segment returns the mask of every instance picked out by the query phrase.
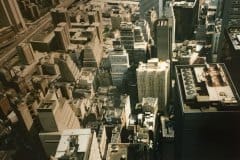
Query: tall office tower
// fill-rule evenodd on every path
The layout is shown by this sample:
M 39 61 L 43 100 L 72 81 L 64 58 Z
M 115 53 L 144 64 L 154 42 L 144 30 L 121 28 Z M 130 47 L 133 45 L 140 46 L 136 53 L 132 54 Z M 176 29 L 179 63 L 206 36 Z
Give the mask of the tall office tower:
M 73 61 L 69 55 L 62 54 L 60 57 L 60 58 L 55 59 L 59 67 L 61 75 L 61 80 L 65 82 L 77 82 L 79 80 L 80 76 L 80 72 L 77 66 Z
M 176 148 L 176 157 L 180 160 L 204 160 L 202 159 L 221 160 L 230 159 L 232 160 L 239 159 L 240 155 L 237 148 L 240 148 L 240 127 L 236 124 L 240 119 L 240 101 L 239 96 L 224 64 L 203 64 L 201 65 L 180 65 L 175 67 L 176 73 L 178 97 L 178 101 L 176 101 L 176 124 L 175 128 Z
M 143 19 L 140 19 L 136 21 L 135 24 L 136 26 L 140 26 L 143 34 L 144 39 L 146 42 L 150 42 L 149 41 L 151 38 L 150 31 L 150 27 L 147 21 Z
M 18 32 L 26 29 L 26 26 L 23 18 L 16 0 L 1 0 L 0 3 L 0 27 L 13 26 L 14 30 Z
M 180 41 L 179 42 L 186 40 L 189 40 L 194 38 L 194 34 L 195 28 L 197 24 L 198 17 L 199 1 L 200 0 L 196 0 L 192 2 L 186 1 L 177 1 L 173 2 L 174 15 L 175 15 L 176 22 L 176 26 L 175 35 L 176 41 Z
M 216 20 L 217 14 L 216 16 L 217 11 L 217 7 L 214 3 L 210 1 L 206 1 L 205 3 L 200 5 L 199 11 L 199 15 L 198 24 L 196 30 L 196 40 L 204 42 L 209 45 L 213 44 L 212 43 L 212 37 L 214 36 L 215 30 Z
M 238 27 L 240 22 L 240 15 L 239 17 L 240 11 L 240 1 L 238 0 L 223 0 L 222 20 L 222 25 L 220 39 L 219 38 L 218 60 L 221 61 L 224 59 L 224 47 L 226 42 L 227 36 L 225 33 L 226 33 L 229 27 Z
M 69 16 L 66 8 L 53 8 L 55 9 L 51 9 L 51 13 L 52 19 L 54 26 L 56 26 L 60 23 L 63 22 L 68 23 L 66 24 L 70 27 L 71 25 L 70 18 Z
M 233 81 L 239 93 L 240 93 L 240 78 L 238 75 L 240 74 L 238 74 L 240 70 L 239 71 L 240 53 L 240 27 L 238 26 L 236 27 L 230 27 L 226 30 L 225 35 L 226 33 L 226 43 L 225 43 L 223 48 L 224 54 L 223 61 L 226 65 L 229 71 Z
M 35 59 L 34 56 L 34 52 L 30 43 L 20 43 L 17 47 L 17 51 L 19 55 L 20 62 L 23 64 L 31 64 L 33 63 Z
M 137 64 L 140 62 L 144 62 L 144 64 L 147 60 L 148 55 L 147 54 L 148 50 L 146 49 L 148 49 L 148 45 L 147 42 L 143 41 L 144 42 L 135 42 L 134 45 L 134 63 Z
M 61 159 L 66 159 L 85 160 L 101 160 L 101 158 L 97 140 L 96 133 L 91 131 L 92 130 L 88 128 L 86 129 L 72 129 L 64 130 L 62 134 L 54 157 L 52 160 Z
M 19 104 L 18 103 L 17 108 L 25 125 L 28 131 L 30 131 L 31 128 L 33 124 L 33 120 L 29 109 L 27 104 L 23 102 Z
M 161 18 L 156 21 L 154 25 L 154 40 L 157 52 L 157 58 L 161 60 L 165 61 L 169 59 L 170 59 L 171 54 L 172 50 L 172 24 L 170 19 L 165 18 Z
M 133 24 L 130 22 L 122 22 L 120 25 L 120 33 L 121 43 L 124 47 L 128 53 L 129 55 L 129 59 L 130 63 L 134 61 L 133 53 L 134 47 L 134 31 Z
M 220 21 L 216 21 L 215 24 L 214 29 L 214 33 L 212 37 L 212 61 L 213 63 L 217 62 L 217 56 L 219 45 L 219 41 L 221 33 L 221 23 Z
M 56 153 L 57 148 L 61 133 L 62 132 L 67 129 L 80 129 L 80 123 L 69 103 L 68 100 L 65 99 L 59 96 L 55 90 L 56 89 L 49 89 L 47 94 L 40 104 L 38 110 L 37 108 L 39 120 L 41 124 L 43 129 L 39 134 L 40 139 L 44 150 L 47 157 Z
M 134 59 L 134 63 L 137 64 L 141 61 L 142 62 L 146 62 L 147 58 L 147 43 L 144 39 L 144 36 L 142 30 L 140 26 L 134 26 L 134 50 L 133 55 Z
M 158 98 L 159 108 L 161 111 L 165 111 L 167 103 L 167 100 L 169 96 L 170 78 L 170 65 L 168 62 L 162 61 L 159 62 L 158 58 L 149 59 L 147 63 L 140 63 L 137 69 L 137 78 L 138 94 L 138 98 L 141 102 L 143 97 L 151 97 Z
M 125 49 L 124 50 L 121 46 L 117 48 L 115 48 L 109 52 L 109 59 L 111 66 L 111 71 L 112 81 L 113 85 L 118 87 L 121 88 L 122 88 L 123 84 L 123 81 L 124 75 L 127 71 L 129 67 L 129 59 L 128 54 Z
M 57 49 L 63 50 L 67 51 L 70 44 L 70 39 L 69 28 L 67 24 L 68 23 L 62 22 L 58 24 L 54 31 L 55 33 L 56 45 Z
M 240 4 L 239 0 L 224 0 L 223 3 L 223 14 L 222 16 L 223 20 L 222 24 L 224 29 L 231 26 L 238 26 L 240 22 L 240 16 L 239 18 L 240 8 Z
M 80 124 L 78 119 L 68 103 L 67 100 L 63 99 L 58 100 L 58 102 L 56 102 L 56 100 L 43 100 L 38 109 L 37 108 L 39 115 L 39 119 L 45 133 L 46 132 L 55 132 L 62 131 L 66 129 L 76 129 L 80 128 Z

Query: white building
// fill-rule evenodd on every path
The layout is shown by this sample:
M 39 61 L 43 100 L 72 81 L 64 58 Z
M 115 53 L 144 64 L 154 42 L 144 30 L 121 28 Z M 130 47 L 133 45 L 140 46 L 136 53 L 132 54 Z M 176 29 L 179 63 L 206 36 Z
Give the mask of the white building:
M 64 130 L 61 136 L 57 149 L 56 153 L 54 157 L 56 159 L 65 158 L 79 160 L 101 160 L 100 154 L 97 142 L 96 133 L 92 133 L 90 129 L 70 129 L 68 130 Z
M 170 77 L 170 65 L 169 63 L 164 61 L 165 62 L 158 61 L 158 58 L 154 58 L 149 60 L 147 61 L 149 62 L 145 63 L 140 62 L 139 66 L 137 69 L 137 77 L 138 95 L 139 101 L 142 101 L 143 97 L 151 97 L 158 98 L 159 109 L 164 111 L 167 104 L 167 101 L 169 93 Z
M 53 154 L 55 154 L 60 137 L 61 132 L 67 129 L 79 129 L 80 127 L 80 123 L 78 119 L 67 100 L 63 98 L 59 97 L 53 89 L 49 89 L 49 91 L 45 98 L 41 103 L 38 109 L 37 109 L 39 117 L 40 122 L 43 128 L 43 130 L 39 135 L 42 145 L 47 157 L 48 157 Z
M 113 85 L 116 86 L 120 87 L 122 86 L 122 82 L 124 74 L 125 73 L 126 73 L 129 67 L 129 59 L 128 54 L 125 49 L 119 48 L 121 49 L 113 49 L 113 50 L 109 52 L 109 59 L 111 66 L 111 72 Z

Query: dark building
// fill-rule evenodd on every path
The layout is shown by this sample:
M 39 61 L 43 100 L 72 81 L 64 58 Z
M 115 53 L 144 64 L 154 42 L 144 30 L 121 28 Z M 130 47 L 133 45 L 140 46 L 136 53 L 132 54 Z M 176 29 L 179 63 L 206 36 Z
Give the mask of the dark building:
M 221 63 L 223 57 L 225 53 L 224 52 L 224 43 L 226 43 L 226 33 L 229 27 L 238 27 L 240 23 L 240 1 L 238 0 L 222 0 L 222 24 L 220 37 L 219 42 L 218 55 L 218 59 Z
M 11 0 L 13 1 L 7 0 L 1 0 L 0 3 L 0 27 L 2 27 L 13 26 L 14 30 L 18 32 L 19 31 L 27 29 L 23 18 L 19 8 L 16 0 Z
M 156 21 L 154 25 L 154 32 L 155 44 L 157 52 L 156 54 L 159 59 L 164 61 L 170 59 L 170 57 L 172 50 L 172 23 L 170 19 L 166 18 L 161 18 Z
M 233 81 L 236 86 L 239 94 L 240 92 L 240 79 L 239 75 L 240 69 L 239 70 L 240 54 L 240 27 L 231 27 L 227 29 L 224 36 L 226 37 L 226 40 L 224 44 L 223 49 L 224 55 L 223 53 L 221 61 L 225 63 L 229 71 Z
M 62 50 L 63 50 L 67 51 L 70 44 L 70 41 L 69 28 L 67 24 L 68 23 L 62 22 L 58 24 L 54 31 L 55 35 L 56 45 L 57 49 Z
M 14 27 L 8 26 L 10 27 L 4 27 L 0 28 L 0 36 L 1 34 L 0 39 L 0 49 L 5 47 L 9 45 L 15 41 L 15 32 L 13 28 Z
M 188 39 L 189 40 L 193 39 L 194 37 L 194 32 L 197 24 L 198 16 L 199 4 L 199 0 L 196 0 L 192 2 L 186 1 L 175 1 L 173 4 L 174 13 L 176 21 L 176 26 L 175 35 L 176 41 L 180 42 Z
M 19 57 L 21 63 L 24 64 L 31 64 L 33 63 L 35 59 L 34 56 L 34 52 L 32 47 L 30 43 L 21 43 L 16 47 L 17 49 L 17 50 Z
M 177 84 L 177 88 L 179 95 L 179 101 L 176 108 L 176 124 L 175 128 L 176 152 L 176 157 L 180 160 L 201 160 L 205 159 L 218 160 L 223 160 L 227 159 L 236 160 L 240 158 L 240 153 L 237 151 L 240 146 L 240 141 L 239 137 L 240 133 L 240 127 L 236 124 L 240 119 L 240 113 L 239 96 L 236 91 L 235 87 L 224 64 L 205 64 L 201 65 L 186 65 L 176 66 Z
M 55 27 L 56 25 L 57 27 L 58 23 L 62 22 L 66 22 L 69 26 L 69 28 L 71 24 L 70 23 L 70 19 L 69 15 L 67 11 L 67 9 L 63 8 L 55 8 L 51 10 L 51 12 L 52 20 Z

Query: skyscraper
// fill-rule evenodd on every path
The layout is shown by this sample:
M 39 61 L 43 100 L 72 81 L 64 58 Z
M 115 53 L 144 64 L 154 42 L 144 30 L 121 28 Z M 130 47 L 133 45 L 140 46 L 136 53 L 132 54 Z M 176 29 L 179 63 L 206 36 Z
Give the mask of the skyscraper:
M 120 25 L 120 33 L 121 43 L 124 47 L 128 53 L 129 55 L 129 57 L 130 63 L 134 61 L 133 53 L 132 53 L 134 49 L 134 27 L 132 23 L 130 22 L 122 22 Z
M 11 26 L 13 26 L 14 30 L 18 32 L 19 31 L 26 29 L 26 26 L 23 18 L 16 0 L 0 0 L 0 27 Z
M 182 65 L 176 66 L 178 101 L 176 104 L 175 114 L 176 118 L 175 134 L 176 142 L 176 156 L 178 160 L 201 160 L 205 159 L 218 160 L 225 160 L 227 155 L 227 159 L 235 160 L 240 158 L 237 148 L 240 147 L 239 134 L 240 136 L 240 128 L 236 124 L 240 119 L 239 100 L 239 96 L 224 64 L 203 64 L 201 65 Z
M 69 27 L 67 24 L 68 23 L 62 22 L 58 24 L 54 31 L 55 32 L 55 36 L 57 45 L 57 49 L 63 50 L 67 51 L 70 43 Z
M 127 71 L 129 67 L 129 59 L 128 54 L 125 49 L 119 48 L 114 48 L 109 54 L 109 58 L 111 66 L 111 68 L 112 82 L 114 86 L 117 86 L 121 88 L 123 84 L 123 79 L 124 75 Z
M 240 11 L 240 1 L 238 0 L 223 0 L 222 3 L 223 3 L 222 18 L 222 24 L 220 37 L 219 41 L 218 58 L 219 62 L 220 60 L 221 62 L 224 55 L 224 44 L 226 41 L 227 34 L 224 33 L 226 33 L 228 28 L 231 27 L 238 27 L 240 22 L 240 15 L 239 17 Z
M 30 43 L 20 43 L 17 47 L 17 51 L 19 55 L 20 61 L 23 64 L 32 64 L 30 63 L 34 62 L 34 52 Z
M 58 64 L 62 79 L 62 81 L 67 82 L 75 82 L 79 80 L 80 76 L 80 72 L 77 66 L 73 61 L 69 55 L 61 55 L 60 57 L 56 59 L 57 64 Z
M 47 94 L 40 104 L 37 110 L 38 112 L 39 119 L 43 129 L 39 134 L 40 139 L 44 150 L 47 157 L 48 157 L 55 154 L 57 149 L 58 143 L 60 139 L 61 132 L 68 129 L 79 129 L 80 127 L 80 123 L 69 103 L 68 100 L 65 99 L 56 94 L 56 93 L 55 89 L 49 89 Z
M 137 78 L 138 94 L 138 98 L 140 102 L 145 97 L 151 97 L 158 98 L 159 108 L 162 111 L 164 111 L 167 104 L 167 100 L 169 96 L 170 74 L 170 66 L 168 62 L 159 62 L 158 58 L 149 59 L 147 63 L 142 63 L 140 62 L 139 66 L 137 69 Z
M 154 25 L 154 33 L 155 43 L 157 51 L 157 58 L 164 61 L 170 59 L 170 57 L 172 50 L 172 24 L 170 19 L 165 18 L 161 18 L 156 21 Z
M 67 9 L 63 8 L 55 8 L 51 10 L 51 14 L 53 21 L 53 23 L 56 27 L 59 23 L 63 22 L 65 22 L 69 25 L 67 26 L 70 26 L 70 18 L 68 14 Z
M 194 38 L 194 33 L 197 23 L 198 18 L 199 0 L 189 1 L 183 0 L 185 1 L 176 1 L 173 3 L 173 7 L 176 20 L 176 26 L 175 35 L 176 41 L 182 41 L 192 39 Z

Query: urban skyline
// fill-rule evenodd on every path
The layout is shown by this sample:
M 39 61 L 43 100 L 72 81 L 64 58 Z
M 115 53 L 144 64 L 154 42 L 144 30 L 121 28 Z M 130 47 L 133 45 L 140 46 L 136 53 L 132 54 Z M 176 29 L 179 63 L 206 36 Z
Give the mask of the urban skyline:
M 237 124 L 240 120 L 240 79 L 239 75 L 240 49 L 240 0 L 235 0 L 0 0 L 0 160 L 7 160 L 185 160 L 240 160 L 240 128 Z

